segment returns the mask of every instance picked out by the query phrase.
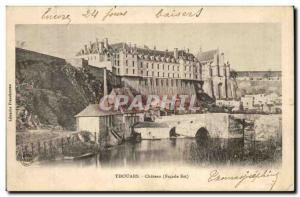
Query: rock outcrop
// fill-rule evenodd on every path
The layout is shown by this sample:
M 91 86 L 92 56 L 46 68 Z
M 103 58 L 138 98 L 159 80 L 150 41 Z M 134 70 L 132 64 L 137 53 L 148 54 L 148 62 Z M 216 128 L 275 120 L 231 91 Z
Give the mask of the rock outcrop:
M 84 69 L 76 69 L 71 65 L 66 63 L 63 59 L 42 54 L 22 49 L 16 48 L 16 94 L 17 116 L 17 131 L 23 131 L 29 129 L 40 129 L 38 128 L 54 129 L 75 130 L 75 121 L 74 116 L 83 109 L 90 103 L 94 103 L 98 100 L 102 90 L 102 83 L 96 80 L 91 73 L 85 72 Z

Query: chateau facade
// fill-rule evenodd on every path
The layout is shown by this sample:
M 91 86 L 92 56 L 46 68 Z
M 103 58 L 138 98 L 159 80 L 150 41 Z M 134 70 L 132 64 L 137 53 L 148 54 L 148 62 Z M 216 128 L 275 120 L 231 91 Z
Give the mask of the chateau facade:
M 76 54 L 77 58 L 87 60 L 89 65 L 101 68 L 105 68 L 110 71 L 116 76 L 120 76 L 125 85 L 133 87 L 143 94 L 157 94 L 159 95 L 168 94 L 172 95 L 177 94 L 194 94 L 204 92 L 210 96 L 217 99 L 230 99 L 235 98 L 235 94 L 231 84 L 230 73 L 230 66 L 228 62 L 224 64 L 224 54 L 219 52 L 219 50 L 215 50 L 203 52 L 201 51 L 195 56 L 187 50 L 180 50 L 176 47 L 173 51 L 152 49 L 146 46 L 142 47 L 125 43 L 109 44 L 108 39 L 106 38 L 102 41 L 96 40 L 96 42 L 91 42 L 82 49 Z

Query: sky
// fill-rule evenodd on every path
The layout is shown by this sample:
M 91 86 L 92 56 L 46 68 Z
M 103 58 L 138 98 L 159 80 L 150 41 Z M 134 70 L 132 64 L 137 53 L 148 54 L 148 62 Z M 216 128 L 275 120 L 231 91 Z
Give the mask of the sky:
M 231 68 L 240 71 L 271 70 L 281 70 L 281 28 L 280 24 L 272 23 L 229 23 L 209 23 L 205 24 L 110 24 L 86 25 L 16 25 L 16 43 L 20 43 L 24 42 L 23 48 L 59 57 L 66 58 L 74 57 L 78 51 L 91 41 L 98 39 L 108 38 L 109 43 L 124 42 L 137 44 L 137 46 L 142 46 L 146 45 L 153 49 L 154 45 L 158 50 L 173 50 L 174 48 L 185 49 L 189 48 L 192 53 L 196 54 L 200 48 L 204 51 L 219 48 L 225 55 L 225 60 L 230 62 Z

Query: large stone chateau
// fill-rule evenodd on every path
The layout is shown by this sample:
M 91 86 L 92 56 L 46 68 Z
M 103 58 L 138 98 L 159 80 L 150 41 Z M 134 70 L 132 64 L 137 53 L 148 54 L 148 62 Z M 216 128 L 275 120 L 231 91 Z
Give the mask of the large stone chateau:
M 102 41 L 97 40 L 85 45 L 75 56 L 81 60 L 87 61 L 88 65 L 101 68 L 105 68 L 110 71 L 115 75 L 120 77 L 122 82 L 126 85 L 135 88 L 143 94 L 155 94 L 162 95 L 167 94 L 171 95 L 180 94 L 187 94 L 189 95 L 204 92 L 214 99 L 234 99 L 236 96 L 236 89 L 234 81 L 230 76 L 230 64 L 224 60 L 224 53 L 219 52 L 219 49 L 208 51 L 203 51 L 200 49 L 197 55 L 190 53 L 189 49 L 183 50 L 176 48 L 172 51 L 168 50 L 159 50 L 155 48 L 151 49 L 146 46 L 142 47 L 138 47 L 134 44 L 120 43 L 110 44 L 107 38 Z

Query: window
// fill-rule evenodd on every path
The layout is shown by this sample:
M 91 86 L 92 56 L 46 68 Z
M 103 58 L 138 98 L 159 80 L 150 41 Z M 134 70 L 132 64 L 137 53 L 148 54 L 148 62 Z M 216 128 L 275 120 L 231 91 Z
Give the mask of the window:
M 157 64 L 157 69 L 159 69 L 159 64 Z
M 154 71 L 152 71 L 152 76 L 154 76 Z
M 134 61 L 132 61 L 133 68 L 135 66 Z
M 146 73 L 147 77 L 148 75 L 148 70 Z
M 173 79 L 174 77 L 174 72 L 173 74 Z
M 162 69 L 164 69 L 164 64 L 162 64 Z
M 135 70 L 133 68 L 133 74 L 135 74 Z
M 128 74 L 128 68 L 126 68 L 126 74 Z
M 126 60 L 126 66 L 128 66 L 128 60 Z
M 146 67 L 148 70 L 148 63 L 146 63 Z
M 173 72 L 174 70 L 174 64 L 173 66 Z
M 140 67 L 143 68 L 143 62 L 140 62 Z
M 141 70 L 141 75 L 143 75 L 143 70 Z
M 154 64 L 152 62 L 152 69 L 154 69 Z

